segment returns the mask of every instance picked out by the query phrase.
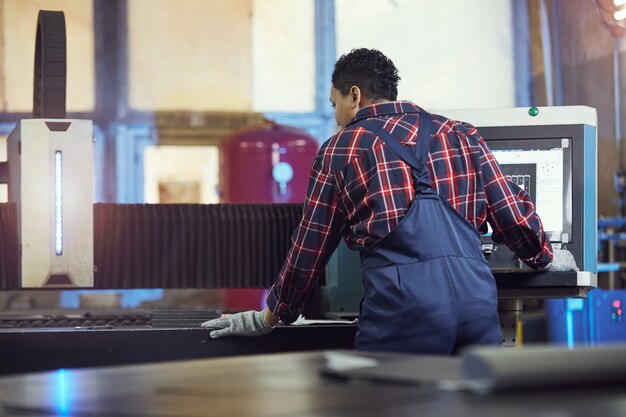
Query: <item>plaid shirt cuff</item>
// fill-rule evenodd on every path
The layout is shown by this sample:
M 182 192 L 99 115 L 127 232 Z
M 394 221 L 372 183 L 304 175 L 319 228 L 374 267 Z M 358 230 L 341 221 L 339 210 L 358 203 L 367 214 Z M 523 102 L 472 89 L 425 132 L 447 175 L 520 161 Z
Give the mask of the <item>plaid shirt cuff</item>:
M 552 260 L 553 258 L 553 254 L 552 249 L 550 243 L 546 240 L 544 244 L 544 248 L 540 253 L 533 257 L 524 259 L 521 259 L 523 262 L 534 270 L 538 270 L 545 269 Z
M 286 303 L 279 300 L 274 291 L 274 286 L 268 292 L 266 303 L 269 310 L 276 316 L 285 324 L 289 324 L 294 322 L 299 316 L 301 311 L 301 307 L 295 306 L 290 306 Z

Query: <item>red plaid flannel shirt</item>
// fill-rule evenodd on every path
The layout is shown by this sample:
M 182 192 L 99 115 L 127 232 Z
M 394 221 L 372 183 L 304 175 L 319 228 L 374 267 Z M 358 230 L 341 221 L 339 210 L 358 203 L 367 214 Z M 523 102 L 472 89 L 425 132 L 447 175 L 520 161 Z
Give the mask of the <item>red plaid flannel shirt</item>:
M 375 244 L 395 228 L 408 210 L 415 194 L 409 166 L 397 158 L 375 134 L 355 125 L 358 121 L 369 118 L 386 118 L 385 129 L 408 146 L 414 146 L 417 136 L 420 108 L 411 102 L 397 101 L 371 105 L 360 110 L 350 124 L 323 144 L 312 165 L 302 220 L 292 236 L 292 245 L 276 282 L 268 293 L 267 304 L 270 310 L 286 323 L 295 320 L 333 252 L 343 237 L 350 248 L 360 250 Z M 439 115 L 432 115 L 430 149 L 427 165 L 434 188 L 465 218 L 483 234 L 487 229 L 487 221 L 491 224 L 493 231 L 492 240 L 505 243 L 526 263 L 533 268 L 545 267 L 552 259 L 552 249 L 530 199 L 524 191 L 506 179 L 495 159 L 476 129 L 469 124 L 452 120 Z

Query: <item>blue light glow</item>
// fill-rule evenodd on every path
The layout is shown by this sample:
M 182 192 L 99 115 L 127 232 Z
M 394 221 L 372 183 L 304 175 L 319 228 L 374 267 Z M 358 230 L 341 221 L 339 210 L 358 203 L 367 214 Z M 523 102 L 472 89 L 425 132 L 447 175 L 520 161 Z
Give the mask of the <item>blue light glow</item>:
M 595 296 L 602 290 L 595 290 L 589 291 L 587 301 L 589 307 L 588 312 L 589 310 L 589 345 L 596 345 L 596 335 L 595 312 L 595 308 L 593 307 L 595 304 Z
M 574 348 L 575 339 L 574 328 L 574 311 L 582 311 L 584 308 L 584 300 L 577 298 L 570 298 L 565 300 L 566 302 L 566 335 L 568 348 L 570 349 Z
M 65 369 L 59 369 L 56 373 L 56 377 L 54 389 L 55 394 L 56 394 L 54 399 L 55 409 L 60 416 L 65 416 L 69 415 L 70 406 L 69 403 L 69 394 L 67 377 Z
M 120 306 L 124 308 L 140 308 L 142 301 L 162 300 L 164 292 L 163 289 L 134 289 L 132 290 L 75 290 L 61 291 L 59 303 L 61 307 L 71 309 L 76 309 L 81 307 L 81 294 L 121 294 Z
M 621 268 L 619 263 L 599 263 L 597 266 L 597 272 L 599 273 L 606 272 L 617 271 Z
M 63 254 L 63 227 L 62 204 L 62 151 L 55 151 L 55 247 L 56 255 L 59 256 Z
M 572 312 L 568 307 L 566 310 L 566 331 L 567 345 L 570 350 L 573 349 L 574 345 L 574 341 L 573 320 Z

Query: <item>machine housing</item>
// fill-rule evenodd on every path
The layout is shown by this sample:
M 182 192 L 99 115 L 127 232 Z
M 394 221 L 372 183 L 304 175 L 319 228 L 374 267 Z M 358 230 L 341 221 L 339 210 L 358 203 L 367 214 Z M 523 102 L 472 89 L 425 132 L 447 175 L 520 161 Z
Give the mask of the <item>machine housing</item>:
M 22 288 L 62 287 L 94 287 L 93 210 L 94 187 L 92 122 L 87 120 L 51 119 L 27 119 L 19 122 L 8 138 L 9 184 L 9 203 L 15 204 L 17 209 L 17 230 L 20 256 L 19 271 Z

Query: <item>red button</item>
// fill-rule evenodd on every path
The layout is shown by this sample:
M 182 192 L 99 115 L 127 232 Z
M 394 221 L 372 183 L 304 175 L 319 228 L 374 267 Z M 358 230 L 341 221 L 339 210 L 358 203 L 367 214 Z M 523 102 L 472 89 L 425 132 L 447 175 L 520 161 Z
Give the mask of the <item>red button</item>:
M 614 300 L 612 303 L 612 307 L 615 308 L 621 308 L 621 300 Z

